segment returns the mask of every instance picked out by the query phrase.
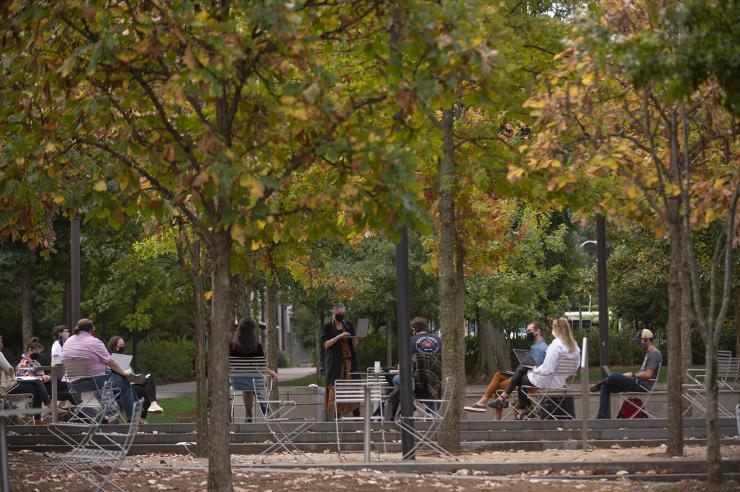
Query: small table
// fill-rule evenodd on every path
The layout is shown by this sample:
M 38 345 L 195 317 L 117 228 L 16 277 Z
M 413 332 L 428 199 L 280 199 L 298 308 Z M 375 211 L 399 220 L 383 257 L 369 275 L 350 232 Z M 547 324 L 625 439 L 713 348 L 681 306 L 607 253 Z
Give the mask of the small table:
M 8 458 L 8 452 L 6 430 L 6 418 L 42 414 L 42 408 L 12 408 L 6 409 L 0 408 L 0 476 L 2 483 L 2 491 L 10 491 L 9 481 Z

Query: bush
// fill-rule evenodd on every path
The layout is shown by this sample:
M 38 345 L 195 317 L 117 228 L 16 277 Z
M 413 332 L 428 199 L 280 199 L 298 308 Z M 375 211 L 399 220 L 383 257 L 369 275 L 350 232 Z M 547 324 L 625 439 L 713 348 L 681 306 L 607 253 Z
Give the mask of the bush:
M 150 373 L 159 382 L 172 382 L 193 380 L 195 376 L 194 367 L 194 358 L 195 350 L 194 341 L 181 339 L 179 340 L 159 340 L 143 341 L 138 344 L 136 357 L 133 365 L 137 372 L 144 374 Z
M 279 368 L 283 368 L 290 367 L 291 363 L 291 357 L 289 353 L 284 351 L 279 351 L 278 354 L 278 366 Z

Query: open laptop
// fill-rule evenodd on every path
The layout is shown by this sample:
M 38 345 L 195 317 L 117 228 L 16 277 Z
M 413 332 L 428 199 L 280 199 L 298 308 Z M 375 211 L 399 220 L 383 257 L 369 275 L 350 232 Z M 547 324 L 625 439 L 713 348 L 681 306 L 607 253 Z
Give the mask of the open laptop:
M 538 365 L 531 355 L 529 350 L 525 349 L 514 349 L 513 351 L 517 359 L 521 365 L 525 367 L 532 368 Z
M 369 325 L 369 319 L 359 318 L 355 330 L 355 337 L 361 338 L 362 337 L 367 337 L 368 333 Z
M 111 358 L 120 366 L 123 371 L 127 371 L 130 367 L 131 362 L 134 356 L 126 354 L 119 354 L 113 353 L 115 354 L 111 354 Z

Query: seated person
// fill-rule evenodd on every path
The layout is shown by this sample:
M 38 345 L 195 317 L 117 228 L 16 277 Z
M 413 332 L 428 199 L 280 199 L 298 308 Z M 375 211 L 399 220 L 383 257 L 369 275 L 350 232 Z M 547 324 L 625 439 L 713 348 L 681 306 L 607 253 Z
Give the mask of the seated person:
M 536 366 L 529 371 L 516 373 L 511 379 L 508 386 L 495 401 L 496 405 L 506 406 L 510 395 L 514 389 L 518 388 L 518 411 L 517 418 L 522 418 L 528 404 L 528 398 L 521 386 L 533 386 L 539 388 L 547 388 L 558 389 L 564 387 L 568 375 L 558 374 L 553 374 L 558 362 L 561 357 L 580 359 L 580 349 L 572 334 L 570 324 L 566 318 L 559 318 L 553 322 L 553 334 L 555 338 L 548 347 L 542 365 Z
M 426 354 L 438 357 L 441 357 L 441 341 L 439 335 L 428 333 L 428 321 L 422 317 L 416 317 L 411 322 L 411 326 L 413 335 L 410 339 L 411 354 Z M 392 380 L 395 389 L 389 398 L 388 403 L 390 411 L 386 418 L 394 418 L 397 412 L 400 399 L 400 374 L 396 374 Z M 419 381 L 415 386 L 414 390 L 416 398 L 425 399 L 434 399 L 434 395 L 430 394 L 430 389 L 426 387 L 434 382 L 425 382 Z
M 70 388 L 75 392 L 96 391 L 102 389 L 107 380 L 111 380 L 113 389 L 118 389 L 124 412 L 130 422 L 137 399 L 129 383 L 126 378 L 127 374 L 110 356 L 104 344 L 95 335 L 95 328 L 93 322 L 88 319 L 80 319 L 74 329 L 74 334 L 65 343 L 62 357 L 65 367 L 74 360 L 83 359 L 87 364 L 84 369 L 89 374 L 79 375 L 74 375 L 75 380 L 70 380 Z
M 40 355 L 45 349 L 37 337 L 32 337 L 26 344 L 25 351 L 19 363 L 16 368 L 16 376 L 27 378 L 35 377 L 42 383 L 47 394 L 51 395 L 52 391 L 52 385 L 50 376 L 46 375 L 39 361 Z M 57 382 L 57 397 L 58 401 L 75 401 L 70 392 L 68 383 L 59 379 Z
M 257 336 L 257 323 L 254 319 L 248 318 L 242 318 L 239 323 L 236 331 L 230 343 L 230 357 L 240 357 L 244 358 L 259 357 L 264 357 L 264 350 Z M 259 386 L 255 387 L 255 382 L 254 378 L 248 377 L 232 377 L 230 380 L 231 388 L 237 391 L 242 391 L 242 396 L 245 408 L 247 422 L 252 422 L 252 410 L 255 393 L 255 389 L 259 390 Z M 278 378 L 278 374 L 271 370 L 266 368 L 265 372 L 271 376 L 276 382 Z M 266 404 L 260 404 L 263 415 L 267 410 Z
M 44 386 L 39 380 L 27 381 L 16 381 L 16 371 L 1 352 L 0 353 L 0 370 L 2 370 L 2 374 L 0 374 L 0 382 L 2 386 L 0 393 L 21 395 L 26 394 L 32 395 L 32 408 L 42 408 L 42 405 L 49 406 L 51 402 Z M 46 417 L 42 418 L 42 415 L 38 414 L 33 417 L 34 424 L 42 424 L 46 423 Z M 0 351 L 3 349 L 2 337 L 0 337 Z
M 155 381 L 149 374 L 145 379 L 143 384 L 132 383 L 131 387 L 138 399 L 143 399 L 142 411 L 141 416 L 140 423 L 147 424 L 147 416 L 149 412 L 156 414 L 163 414 L 163 408 L 157 403 L 156 388 Z M 124 354 L 125 347 L 125 343 L 123 338 L 119 336 L 114 336 L 108 341 L 107 349 L 109 353 L 113 353 Z
M 51 354 L 51 366 L 62 365 L 62 358 L 63 346 L 69 336 L 69 330 L 67 326 L 63 325 L 57 325 L 53 330 L 55 340 L 52 345 Z
M 597 419 L 605 419 L 609 417 L 610 394 L 624 392 L 648 392 L 652 387 L 653 381 L 649 381 L 655 378 L 662 363 L 662 354 L 653 344 L 653 333 L 647 329 L 643 329 L 636 334 L 635 341 L 639 342 L 646 352 L 641 368 L 637 373 L 626 372 L 622 374 L 612 371 L 605 379 L 591 387 L 591 391 L 600 391 L 600 401 Z
M 500 390 L 508 387 L 512 374 L 504 371 L 497 371 L 493 376 L 489 384 L 481 398 L 474 404 L 464 407 L 464 411 L 477 412 L 485 412 L 486 404 L 495 410 L 497 420 L 501 420 L 503 413 L 503 405 L 499 404 L 494 401 L 488 401 Z M 526 331 L 528 340 L 532 342 L 530 349 L 530 355 L 538 366 L 543 364 L 548 346 L 545 341 L 543 328 L 539 322 L 533 321 L 527 326 Z M 520 372 L 525 374 L 530 368 L 520 365 L 514 370 L 514 375 Z

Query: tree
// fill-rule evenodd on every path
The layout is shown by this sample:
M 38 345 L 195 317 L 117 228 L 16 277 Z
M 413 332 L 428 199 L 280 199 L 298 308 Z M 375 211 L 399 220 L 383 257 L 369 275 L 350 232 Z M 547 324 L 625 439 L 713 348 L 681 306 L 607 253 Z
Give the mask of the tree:
M 686 318 L 697 326 L 707 343 L 709 381 L 714 375 L 710 361 L 715 358 L 717 327 L 722 325 L 729 303 L 733 236 L 736 229 L 736 207 L 738 192 L 736 122 L 721 106 L 723 95 L 720 85 L 710 78 L 697 87 L 686 86 L 678 75 L 685 66 L 681 27 L 674 23 L 676 3 L 662 8 L 648 2 L 634 1 L 625 8 L 624 3 L 604 1 L 576 28 L 565 51 L 559 54 L 560 67 L 545 78 L 542 92 L 528 103 L 541 122 L 524 167 L 513 167 L 511 175 L 528 172 L 543 178 L 552 195 L 567 203 L 567 195 L 577 188 L 591 199 L 597 212 L 604 210 L 613 221 L 638 220 L 667 234 L 670 245 L 669 310 L 666 333 L 668 342 L 669 426 L 668 453 L 682 453 L 681 394 L 682 366 L 672 361 L 681 361 L 681 324 Z M 705 227 L 717 217 L 723 218 L 725 229 L 718 242 L 709 290 L 710 308 L 704 313 L 691 231 Z M 707 412 L 709 478 L 713 481 L 720 480 L 716 406 Z M 723 275 L 721 296 L 715 295 L 719 272 Z M 708 399 L 714 403 L 709 394 L 715 390 L 708 384 Z

